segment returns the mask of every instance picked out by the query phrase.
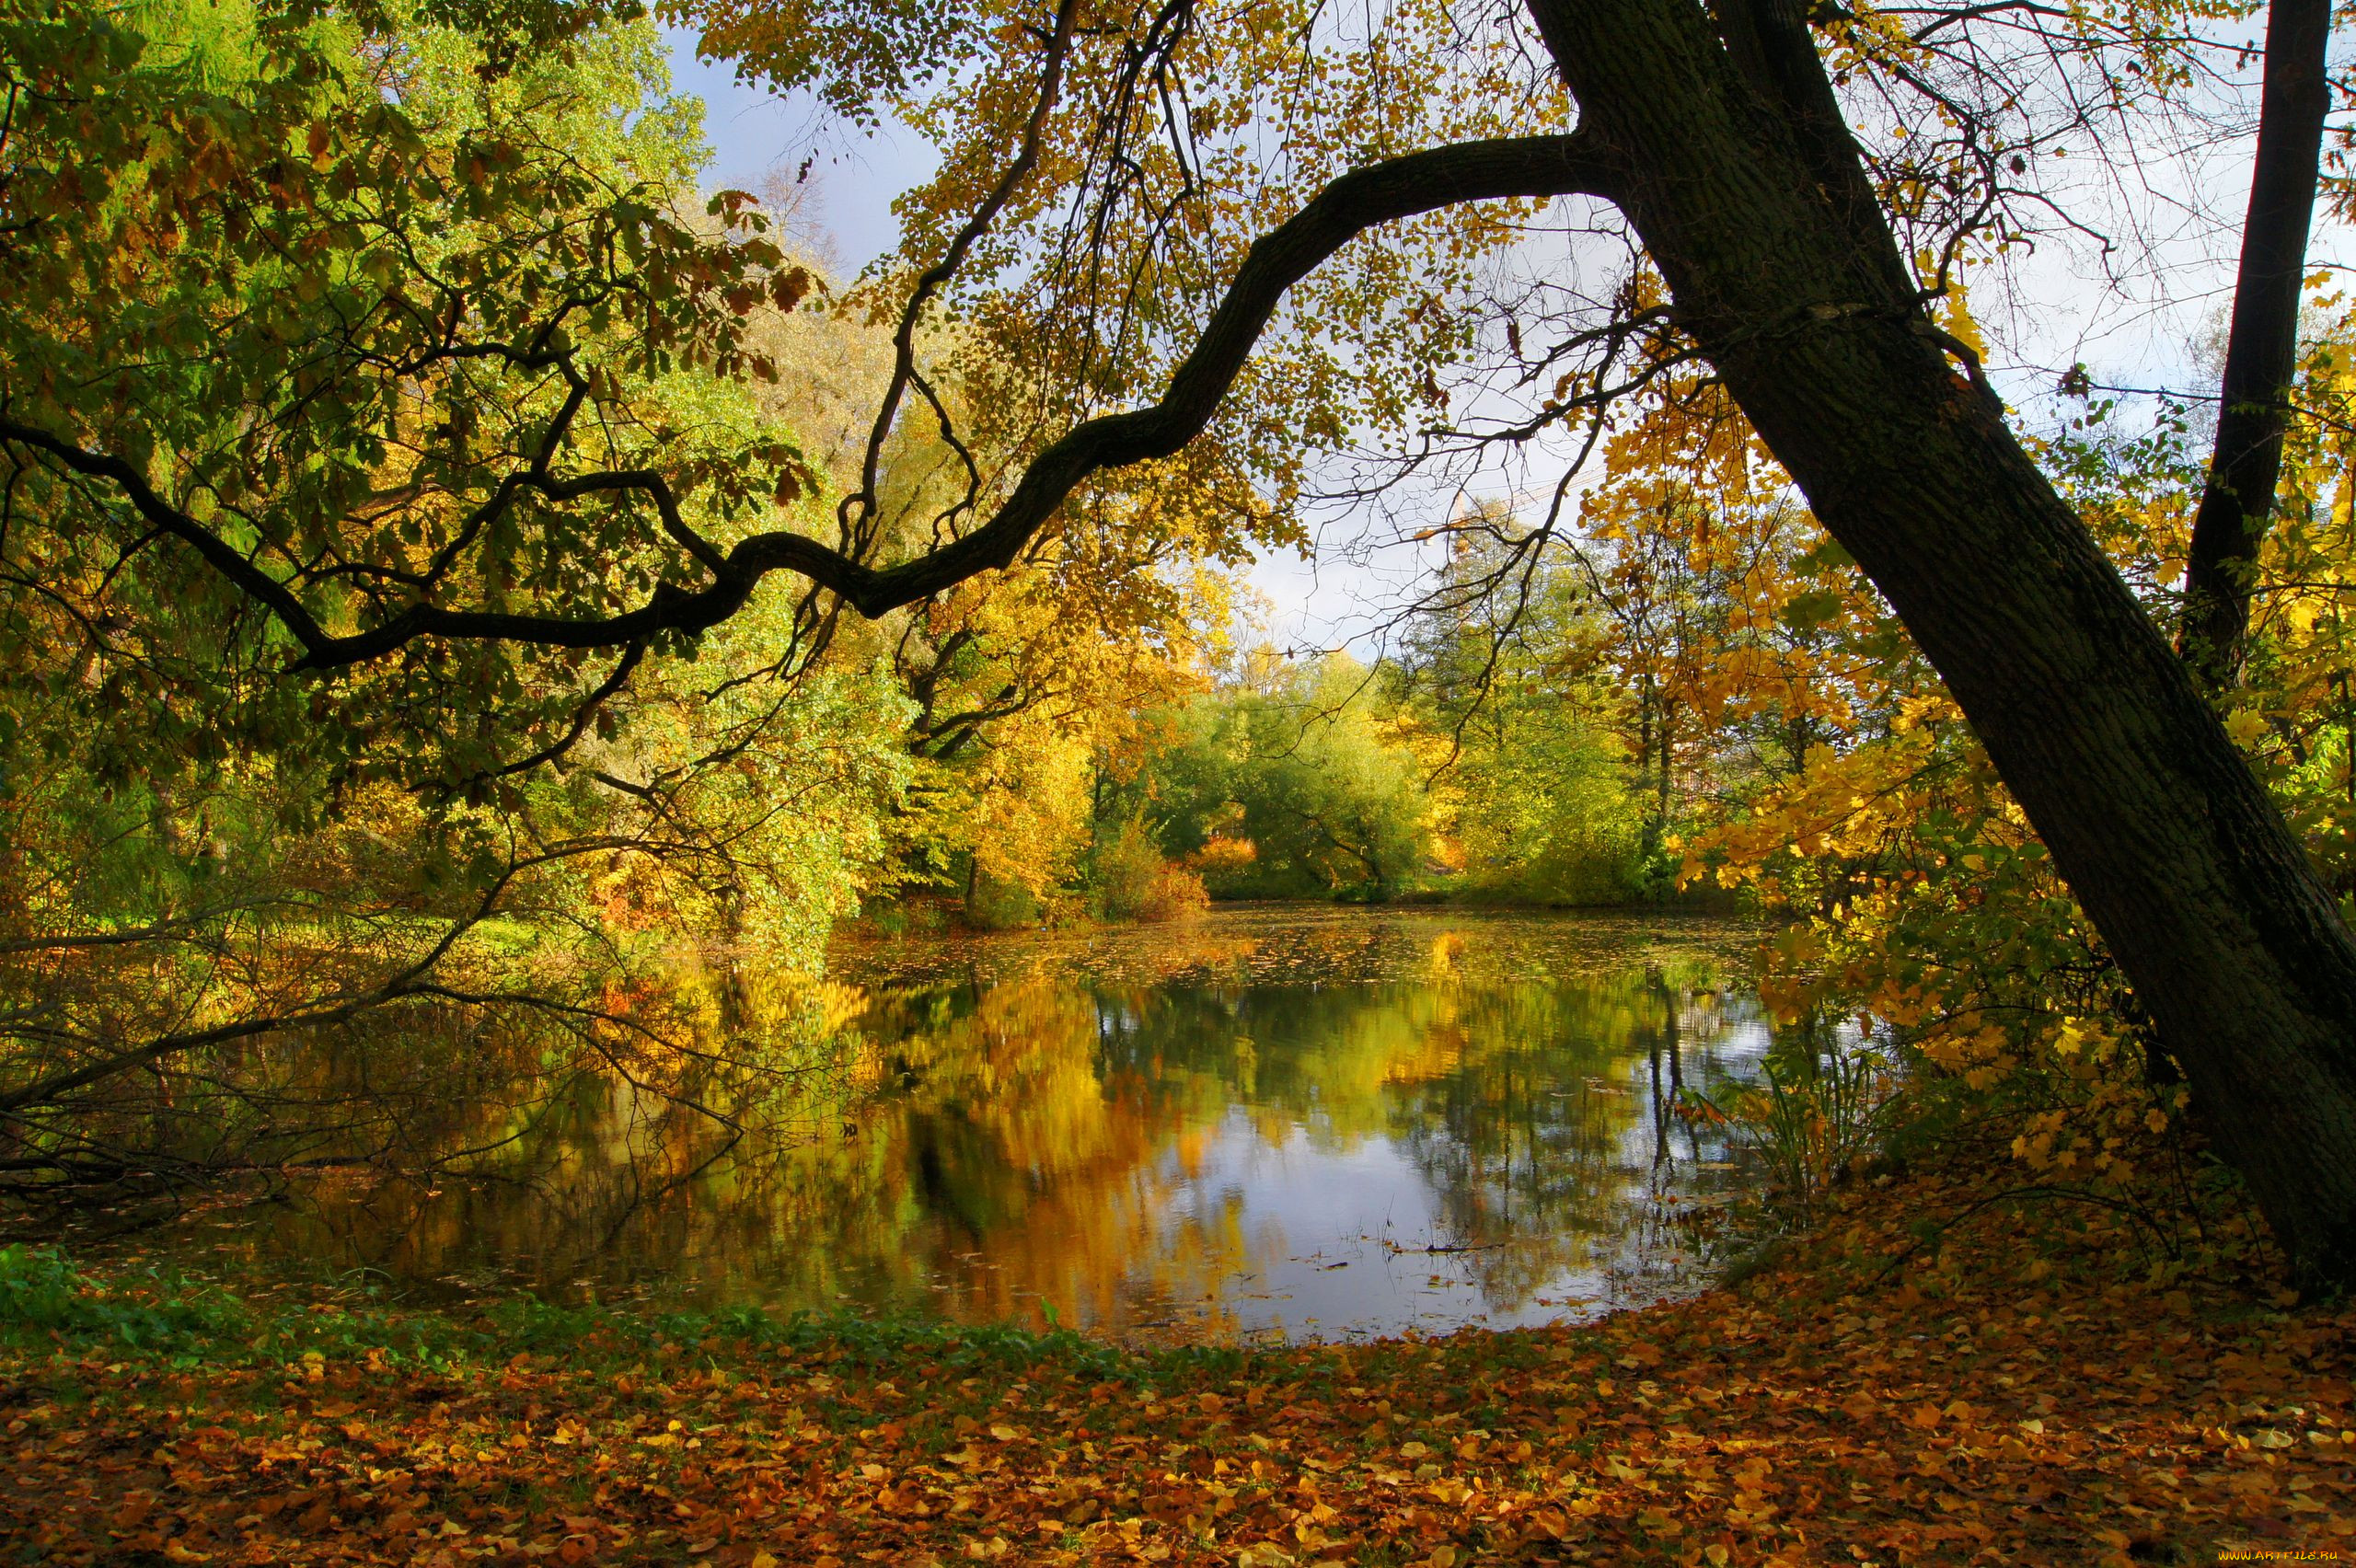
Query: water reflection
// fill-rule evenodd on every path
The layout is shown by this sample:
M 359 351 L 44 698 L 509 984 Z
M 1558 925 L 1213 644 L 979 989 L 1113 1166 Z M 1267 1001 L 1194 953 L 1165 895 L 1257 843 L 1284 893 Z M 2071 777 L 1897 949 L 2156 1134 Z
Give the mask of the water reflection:
M 1669 1113 L 1678 1086 L 1750 1071 L 1767 1041 L 1738 969 L 1741 932 L 1648 919 L 1266 909 L 1223 910 L 1192 928 L 889 944 L 838 952 L 833 1013 L 849 1021 L 834 1090 L 786 1135 L 746 1139 L 722 1152 L 706 1129 L 648 1110 L 620 1079 L 584 1082 L 508 1155 L 503 1180 L 321 1191 L 239 1231 L 241 1246 L 377 1268 L 406 1280 L 648 1301 L 911 1310 L 964 1320 L 1057 1320 L 1145 1336 L 1327 1335 L 1545 1320 L 1680 1287 L 1692 1277 L 1679 1210 L 1721 1200 L 1741 1178 L 1725 1148 Z

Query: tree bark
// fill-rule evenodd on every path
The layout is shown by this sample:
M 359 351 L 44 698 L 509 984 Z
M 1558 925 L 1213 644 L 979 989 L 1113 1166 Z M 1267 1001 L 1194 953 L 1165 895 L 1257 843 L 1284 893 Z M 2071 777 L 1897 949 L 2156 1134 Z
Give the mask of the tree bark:
M 2235 684 L 2245 651 L 2258 550 L 2270 520 L 2296 364 L 2299 314 L 2329 90 L 2326 72 L 2331 14 L 2330 0 L 2270 0 L 2260 121 L 2221 389 L 2220 414 L 2208 478 L 2191 536 L 2178 649 L 2203 685 L 2214 692 Z
M 1820 520 L 1880 588 L 1942 675 L 2186 1069 L 2221 1154 L 2243 1173 L 2305 1285 L 2356 1281 L 2356 947 L 2281 817 L 2218 723 L 2189 674 L 2084 526 L 2015 440 L 1992 393 L 1953 368 L 1882 219 L 1857 200 L 1870 187 L 1853 144 L 1827 128 L 1831 89 L 1789 0 L 1728 0 L 1716 16 L 1739 8 L 1750 39 L 1734 47 L 1686 0 L 1527 0 L 1602 150 L 1624 172 L 1615 195 L 1670 286 L 1677 309 L 1767 444 L 1805 490 Z

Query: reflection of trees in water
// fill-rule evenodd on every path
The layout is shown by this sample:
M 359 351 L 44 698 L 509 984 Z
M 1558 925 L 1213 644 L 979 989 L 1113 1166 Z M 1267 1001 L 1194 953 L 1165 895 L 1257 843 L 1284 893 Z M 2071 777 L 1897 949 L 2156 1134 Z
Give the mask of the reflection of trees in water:
M 1727 1150 L 1672 1113 L 1690 1065 L 1704 1078 L 1723 1070 L 1718 1052 L 1731 1021 L 1708 972 L 1652 966 L 1639 972 L 1562 981 L 1417 984 L 1180 990 L 1105 1009 L 1105 1062 L 1169 1086 L 1207 1078 L 1253 1103 L 1273 1145 L 1298 1124 L 1330 1147 L 1380 1134 L 1398 1139 L 1423 1175 L 1443 1223 L 1438 1243 L 1474 1249 L 1459 1255 L 1491 1300 L 1517 1306 L 1563 1271 L 1588 1263 L 1596 1238 L 1617 1243 L 1632 1220 L 1652 1223 L 1654 1206 L 1630 1201 L 1680 1154 L 1689 1185 L 1700 1163 L 1722 1161 Z M 1629 1133 L 1646 1128 L 1649 1159 L 1632 1160 Z M 1633 1055 L 1644 1061 L 1646 1075 L 1631 1082 L 1623 1068 Z
M 293 1052 L 314 1103 L 364 1105 L 343 1136 L 383 1140 L 406 1175 L 391 1180 L 314 1187 L 306 1203 L 279 1210 L 268 1244 L 327 1264 L 368 1265 L 412 1281 L 514 1270 L 542 1289 L 604 1268 L 618 1235 L 657 1248 L 691 1233 L 716 1184 L 703 1178 L 744 1136 L 742 1118 L 836 1093 L 844 1078 L 826 1040 L 843 1022 L 840 987 L 713 973 L 685 963 L 624 998 L 629 1010 L 578 1017 L 525 1007 L 485 1023 L 481 1013 L 414 1020 L 410 1028 L 362 1040 L 318 1039 Z
M 796 1136 L 749 1141 L 689 1180 L 712 1147 L 710 1124 L 676 1117 L 613 1078 L 578 1084 L 515 1144 L 509 1173 L 537 1181 L 530 1197 L 508 1184 L 446 1184 L 437 1197 L 398 1188 L 329 1205 L 303 1225 L 318 1250 L 427 1278 L 511 1259 L 546 1288 L 582 1276 L 661 1298 L 925 1307 L 961 1318 L 1031 1317 L 1046 1301 L 1068 1320 L 1118 1327 L 1219 1297 L 1222 1279 L 1265 1261 L 1237 1199 L 1199 1188 L 1211 1149 L 1240 1113 L 1272 1148 L 1297 1137 L 1337 1154 L 1375 1137 L 1394 1140 L 1419 1171 L 1448 1241 L 1487 1248 L 1461 1258 L 1494 1301 L 1517 1304 L 1626 1222 L 1630 1187 L 1673 1141 L 1686 1160 L 1714 1152 L 1665 1117 L 1668 1092 L 1689 1074 L 1703 1074 L 1727 1021 L 1703 967 L 1655 964 L 1553 980 L 1465 971 L 1461 952 L 1428 941 L 1412 962 L 1384 935 L 1378 980 L 1326 980 L 1340 962 L 1326 952 L 1310 984 L 1278 984 L 1230 967 L 1201 984 L 970 977 L 833 1005 L 832 1020 L 855 1024 L 842 1078 L 860 1098 L 814 1089 Z M 741 1031 L 764 1000 L 721 990 L 715 1021 Z M 1320 951 L 1363 939 L 1328 932 Z
M 1678 1140 L 1690 1165 L 1720 1151 L 1703 1148 L 1672 1114 L 1673 1097 L 1692 1058 L 1713 1066 L 1727 1026 L 1713 993 L 1693 991 L 1690 977 L 1647 972 L 1503 989 L 1467 989 L 1461 1000 L 1460 1030 L 1466 1043 L 1459 1069 L 1414 1086 L 1397 1110 L 1406 1146 L 1429 1185 L 1451 1243 L 1472 1247 L 1461 1262 L 1494 1303 L 1519 1307 L 1550 1280 L 1618 1252 L 1631 1225 L 1647 1222 L 1645 1191 L 1658 1181 Z
M 1137 1291 L 1130 1264 L 1158 1260 L 1175 1295 L 1235 1265 L 1241 1245 L 1215 1225 L 1203 1228 L 1189 1251 L 1167 1247 L 1156 1229 L 1167 1183 L 1155 1174 L 1161 1152 L 1185 1144 L 1191 1108 L 1096 1070 L 1099 1008 L 1088 994 L 1035 983 L 882 997 L 861 1018 L 863 1038 L 848 1077 L 866 1089 L 856 1103 L 819 1095 L 785 1136 L 747 1142 L 706 1170 L 716 1130 L 636 1093 L 618 1077 L 580 1083 L 565 1104 L 542 1107 L 527 1136 L 511 1146 L 498 1181 L 386 1186 L 326 1199 L 290 1216 L 279 1244 L 412 1278 L 481 1272 L 503 1262 L 528 1272 L 543 1288 L 591 1274 L 604 1286 L 677 1297 L 814 1305 L 844 1299 L 878 1304 L 934 1302 L 959 1317 L 1030 1317 L 1042 1298 L 1092 1320 L 1125 1321 Z

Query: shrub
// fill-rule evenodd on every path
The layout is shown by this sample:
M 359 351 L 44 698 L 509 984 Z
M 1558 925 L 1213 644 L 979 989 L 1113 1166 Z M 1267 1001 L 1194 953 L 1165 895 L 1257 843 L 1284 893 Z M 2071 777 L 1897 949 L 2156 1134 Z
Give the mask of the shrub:
M 1160 922 L 1186 917 L 1202 910 L 1209 902 L 1204 881 L 1198 872 L 1172 864 L 1163 855 L 1149 828 L 1133 819 L 1097 855 L 1093 870 L 1097 906 L 1104 918 Z

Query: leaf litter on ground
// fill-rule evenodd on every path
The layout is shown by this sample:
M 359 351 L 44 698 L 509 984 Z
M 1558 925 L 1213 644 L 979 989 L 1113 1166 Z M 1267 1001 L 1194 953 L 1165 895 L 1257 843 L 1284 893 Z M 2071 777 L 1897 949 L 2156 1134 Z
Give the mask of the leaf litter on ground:
M 1854 1192 L 1830 1221 L 1734 1287 L 1575 1326 L 1344 1344 L 1130 1352 L 1072 1335 L 725 1315 L 656 1319 L 522 1307 L 494 1320 L 168 1290 L 133 1272 L 89 1276 L 21 1252 L 0 1303 L 13 1327 L 0 1359 L 0 1420 L 9 1446 L 0 1528 L 17 1561 L 53 1563 L 709 1563 L 732 1568 L 903 1563 L 1424 1564 L 2210 1563 L 2225 1552 L 2356 1552 L 2356 1367 L 2346 1306 L 2299 1307 L 2239 1251 L 2201 1269 L 2147 1265 L 2129 1220 L 2098 1206 L 1991 1202 L 1984 1174 L 1920 1174 Z

